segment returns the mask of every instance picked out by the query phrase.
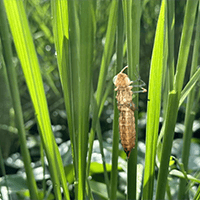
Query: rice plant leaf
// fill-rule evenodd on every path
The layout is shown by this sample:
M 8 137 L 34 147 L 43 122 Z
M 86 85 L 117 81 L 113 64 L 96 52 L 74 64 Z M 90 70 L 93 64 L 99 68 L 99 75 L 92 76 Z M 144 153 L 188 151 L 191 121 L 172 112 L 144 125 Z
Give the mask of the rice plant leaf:
M 68 6 L 67 1 L 56 1 L 52 0 L 51 3 L 52 12 L 53 18 L 53 26 L 54 38 L 57 54 L 57 59 L 59 71 L 59 73 L 62 85 L 66 109 L 68 122 L 69 130 L 72 142 L 72 149 L 74 144 L 73 140 L 74 138 L 72 133 L 73 133 L 72 117 L 71 100 L 71 84 L 72 80 L 71 79 L 69 57 L 69 35 L 68 30 L 69 26 L 68 19 Z M 73 153 L 75 151 L 72 151 L 72 155 Z
M 9 22 L 11 30 L 15 45 L 22 67 L 24 74 L 26 80 L 35 111 L 35 114 L 39 129 L 41 130 L 41 136 L 49 164 L 50 171 L 54 187 L 55 195 L 57 199 L 61 198 L 60 184 L 59 177 L 57 171 L 60 170 L 57 166 L 57 161 L 56 157 L 61 155 L 52 153 L 55 152 L 57 147 L 54 143 L 55 141 L 52 131 L 48 109 L 43 84 L 38 61 L 35 49 L 32 38 L 27 19 L 23 3 L 22 1 L 12 0 L 14 1 L 4 1 Z
M 164 28 L 165 22 L 165 0 L 163 0 L 162 3 L 158 20 L 154 45 L 151 62 L 150 77 L 148 92 L 148 98 L 147 121 L 146 147 L 145 164 L 144 182 L 143 187 L 143 199 L 152 199 L 153 193 L 154 180 L 155 166 L 155 161 L 157 141 L 160 111 L 161 99 L 162 76 L 163 66 L 164 46 L 165 26 Z
M 198 94 L 195 98 L 196 90 L 197 87 L 191 90 L 189 94 L 187 100 L 186 110 L 185 114 L 185 118 L 184 122 L 185 130 L 183 137 L 183 141 L 182 158 L 182 162 L 185 167 L 186 172 L 188 169 L 188 164 L 190 151 L 190 147 L 192 135 L 193 133 L 192 128 L 195 117 L 197 110 L 196 108 L 198 104 L 199 100 L 199 96 Z M 194 76 L 195 71 L 197 71 L 199 55 L 199 51 L 200 41 L 199 36 L 200 38 L 200 3 L 198 6 L 198 14 L 196 24 L 197 24 L 196 28 L 195 39 L 193 50 L 192 63 L 190 73 L 190 80 L 192 80 Z M 181 199 L 186 198 L 184 197 L 188 196 L 188 192 L 184 192 L 186 191 L 187 184 L 187 180 L 181 179 L 179 185 L 179 189 L 178 198 Z M 181 94 L 189 84 L 189 82 L 181 93 Z M 199 77 L 198 75 L 198 81 L 199 79 L 200 75 Z
M 114 42 L 115 38 L 115 33 L 117 22 L 118 1 L 111 1 L 111 5 L 109 14 L 109 18 L 107 27 L 106 38 L 103 55 L 101 62 L 100 72 L 99 75 L 98 84 L 96 92 L 96 106 L 94 106 L 93 113 L 92 128 L 90 133 L 89 144 L 89 152 L 87 166 L 87 173 L 89 173 L 90 163 L 94 138 L 95 134 L 95 130 L 99 116 L 101 115 L 101 109 L 104 108 L 100 105 L 103 105 L 103 101 L 107 95 L 107 91 L 109 90 L 111 85 L 109 83 L 109 87 L 105 87 L 106 83 L 106 76 L 113 51 Z M 106 88 L 105 93 L 106 95 L 103 94 L 104 90 L 104 88 Z
M 119 140 L 119 135 L 118 122 L 119 112 L 117 108 L 117 102 L 115 97 L 116 93 L 114 93 L 114 110 L 113 129 L 113 137 L 112 156 L 112 164 L 111 179 L 110 184 L 111 182 L 110 193 L 110 199 L 116 199 L 117 184 L 118 176 L 118 172 L 117 174 L 118 168 L 117 170 L 118 160 Z M 117 63 L 116 67 L 114 71 L 114 76 L 119 72 L 122 67 L 123 63 L 123 47 L 124 39 L 123 41 L 124 29 L 123 14 L 122 5 L 122 1 L 118 1 L 118 17 L 117 21 L 116 42 L 116 47 Z
M 78 9 L 79 3 L 77 3 L 77 1 L 73 1 L 69 0 L 68 3 L 69 31 L 70 29 L 69 35 L 69 44 L 66 50 L 66 56 L 68 56 L 68 63 L 66 63 L 68 67 L 68 71 L 65 67 L 63 68 L 67 70 L 67 77 L 63 77 L 63 78 L 67 79 L 68 83 L 66 84 L 68 88 L 64 94 L 69 96 L 69 100 L 67 96 L 65 97 L 67 102 L 68 101 L 69 101 L 67 106 L 66 102 L 66 109 L 71 109 L 70 114 L 68 114 L 68 117 L 71 128 L 70 129 L 70 138 L 72 143 L 72 149 L 73 153 L 72 154 L 74 162 L 75 180 L 76 182 L 78 179 L 78 162 L 79 164 L 78 155 L 78 147 L 79 139 L 78 141 L 79 125 L 79 114 L 78 110 L 79 106 L 79 76 L 80 54 L 80 30 L 78 14 Z M 75 198 L 78 199 L 78 184 L 75 184 Z
M 81 97 L 81 101 L 79 101 L 78 114 L 79 118 L 78 119 L 79 124 L 78 128 L 79 132 L 78 141 L 78 153 L 79 157 L 78 168 L 79 179 L 78 186 L 78 199 L 85 199 L 85 192 L 86 178 L 87 180 L 86 173 L 86 161 L 88 146 L 89 119 L 90 97 L 91 90 L 92 72 L 93 51 L 94 39 L 94 9 L 93 5 L 92 0 L 80 1 L 80 10 L 79 14 L 80 20 L 79 19 L 80 31 L 80 62 L 78 67 L 79 73 L 78 82 L 79 94 L 76 98 Z
M 98 82 L 96 98 L 97 100 L 97 105 L 99 105 L 102 97 L 103 91 L 103 89 L 105 86 L 106 75 L 110 61 L 113 52 L 113 48 L 115 37 L 115 33 L 117 22 L 117 15 L 118 5 L 118 1 L 112 1 L 109 15 L 109 19 L 107 28 L 106 37 L 106 41 L 105 43 L 103 55 L 101 63 L 99 78 Z
M 68 121 L 68 126 L 69 126 L 72 148 L 73 149 L 74 145 L 73 128 L 72 121 L 71 98 L 70 91 L 71 83 L 70 85 L 71 79 L 70 70 L 69 57 L 69 53 L 68 49 L 69 47 L 68 20 L 68 6 L 67 1 L 56 1 L 52 0 L 51 3 L 52 12 L 53 16 L 53 25 L 54 37 L 57 53 L 57 59 L 59 70 L 60 77 L 62 85 L 63 90 L 66 109 Z M 69 199 L 69 194 L 68 189 L 66 186 L 66 179 L 63 171 L 62 170 L 61 175 L 61 179 L 63 186 L 64 192 L 67 198 Z M 72 149 L 72 154 L 75 152 Z
M 89 175 L 91 158 L 92 154 L 93 143 L 95 134 L 95 132 L 94 130 L 96 129 L 100 145 L 101 150 L 103 146 L 102 136 L 101 138 L 100 134 L 102 133 L 99 134 L 100 127 L 99 126 L 99 118 L 102 112 L 104 105 L 105 102 L 107 98 L 111 91 L 113 84 L 110 80 L 102 98 L 101 104 L 100 106 L 98 115 L 95 120 L 95 123 L 93 120 L 92 126 L 96 125 L 96 128 L 94 127 L 93 126 L 90 132 L 89 143 L 88 157 L 87 170 L 87 176 Z M 97 105 L 95 97 L 93 94 L 93 85 L 91 88 L 92 95 L 91 96 L 91 110 L 95 111 L 96 108 L 97 110 Z M 107 172 L 106 170 L 104 175 L 105 179 L 105 182 L 107 186 L 108 189 L 109 183 L 109 182 L 107 178 Z M 104 167 L 105 165 L 105 160 L 103 158 L 104 157 L 102 153 L 103 164 Z M 94 112 L 93 115 L 93 116 L 95 115 L 96 116 Z M 94 121 L 94 117 L 93 118 Z
M 169 174 L 177 177 L 185 179 L 186 178 L 184 174 L 182 174 L 184 173 L 178 170 L 175 169 L 171 171 L 170 172 Z M 194 182 L 199 183 L 200 183 L 200 180 L 188 174 L 187 175 L 187 179 Z
M 176 122 L 179 102 L 184 79 L 189 50 L 190 46 L 191 40 L 194 24 L 196 13 L 197 4 L 197 0 L 192 1 L 188 0 L 186 4 L 185 14 L 182 34 L 181 39 L 179 52 L 177 65 L 175 78 L 174 81 L 174 90 L 169 94 L 168 101 L 165 123 L 164 136 L 161 155 L 160 170 L 159 170 L 157 186 L 156 193 L 156 199 L 164 199 L 165 194 L 166 190 L 168 172 L 168 168 L 170 157 L 172 145 L 174 134 L 174 130 Z M 178 198 L 181 199 L 183 198 Z
M 169 1 L 167 2 L 168 20 L 168 50 L 169 56 L 168 60 L 169 66 L 169 84 L 170 92 L 173 88 L 174 76 L 174 36 L 175 18 L 175 1 Z
M 106 192 L 105 193 L 106 189 L 106 185 L 102 183 L 95 181 L 92 180 L 88 183 L 90 183 L 91 190 L 95 193 L 102 199 L 108 199 L 108 196 Z M 125 196 L 119 192 L 117 190 L 116 193 L 117 199 L 125 199 Z
M 168 144 L 170 144 L 173 142 L 173 138 L 167 136 L 169 135 L 165 133 L 173 133 L 176 122 L 177 121 L 173 119 L 176 118 L 178 107 L 178 99 L 177 92 L 174 90 L 170 92 L 168 96 L 168 103 L 166 111 L 166 120 L 164 126 L 164 139 L 165 141 L 161 149 L 161 154 L 160 171 L 163 173 L 158 172 L 160 173 L 159 174 L 156 192 L 156 199 L 160 199 L 160 195 L 161 195 L 165 194 L 166 184 L 167 180 L 161 178 L 163 177 L 167 177 L 168 173 L 168 171 L 166 170 L 161 170 L 161 169 L 165 168 L 166 165 L 168 169 L 169 161 L 167 157 L 166 159 L 166 154 L 168 155 L 171 150 L 171 149 L 166 147 L 168 147 Z M 173 116 L 175 117 L 170 117 Z
M 6 78 L 6 74 L 5 69 L 7 70 L 7 76 L 10 90 L 10 94 L 7 95 L 11 94 L 13 107 L 15 112 L 15 121 L 17 128 L 17 129 L 10 126 L 2 125 L 1 126 L 8 129 L 9 130 L 10 130 L 14 129 L 15 133 L 18 133 L 20 145 L 21 152 L 23 159 L 27 180 L 27 184 L 29 189 L 30 198 L 34 199 L 38 199 L 38 194 L 37 187 L 33 172 L 31 165 L 31 159 L 29 151 L 27 145 L 26 137 L 26 133 L 24 125 L 22 109 L 20 100 L 19 87 L 18 89 L 17 77 L 12 59 L 13 57 L 10 34 L 8 25 L 6 15 L 5 9 L 3 1 L 0 1 L 0 35 L 3 53 L 6 69 L 4 66 L 1 70 L 1 72 L 3 68 L 5 78 Z M 0 149 L 0 157 L 1 161 L 0 164 L 2 172 L 2 173 L 5 177 L 5 182 L 7 187 L 7 191 L 9 190 L 8 185 L 6 173 L 4 164 L 4 160 L 2 157 L 2 152 Z M 8 194 L 9 199 L 11 199 L 10 194 Z
M 192 77 L 182 91 L 181 90 L 181 95 L 179 103 L 179 107 L 180 107 L 186 98 L 189 94 L 192 89 L 193 89 L 197 82 L 198 80 L 199 82 L 200 76 L 200 68 L 199 68 Z
M 186 9 L 185 13 L 184 22 L 182 33 L 180 46 L 177 64 L 177 68 L 174 81 L 175 90 L 178 92 L 179 98 L 181 92 L 185 75 L 185 73 L 188 57 L 190 46 L 193 29 L 196 13 L 198 0 L 194 0 L 192 1 L 188 0 L 186 4 Z
M 193 199 L 194 200 L 199 200 L 200 198 L 200 184 L 198 188 L 198 189 Z

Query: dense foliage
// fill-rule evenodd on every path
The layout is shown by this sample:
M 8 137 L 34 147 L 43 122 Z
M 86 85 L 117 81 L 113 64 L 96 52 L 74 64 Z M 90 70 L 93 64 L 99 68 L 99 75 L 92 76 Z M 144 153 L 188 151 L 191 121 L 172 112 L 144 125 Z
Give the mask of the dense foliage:
M 200 6 L 198 0 L 177 1 L 171 0 L 142 1 L 138 0 L 94 0 L 70 0 L 66 1 L 54 0 L 40 0 L 14 1 L 0 0 L 0 43 L 0 91 L 1 95 L 0 108 L 0 199 L 62 199 L 126 199 L 168 199 L 180 199 L 184 198 L 199 199 L 200 194 L 199 177 L 200 136 L 199 85 L 200 70 L 197 68 L 199 61 Z M 128 161 L 119 140 L 117 104 L 112 79 L 125 65 L 129 65 L 128 73 L 136 86 L 141 79 L 145 82 L 148 93 L 134 94 L 133 99 L 137 108 L 135 112 L 137 133 L 136 146 Z

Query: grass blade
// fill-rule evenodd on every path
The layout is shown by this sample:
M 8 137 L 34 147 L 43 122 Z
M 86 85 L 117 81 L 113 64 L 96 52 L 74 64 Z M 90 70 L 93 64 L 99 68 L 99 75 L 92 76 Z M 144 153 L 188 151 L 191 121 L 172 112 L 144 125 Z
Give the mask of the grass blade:
M 68 8 L 67 1 L 51 1 L 51 5 L 53 17 L 53 25 L 54 37 L 57 53 L 57 59 L 60 75 L 62 85 L 64 93 L 65 105 L 67 109 L 66 110 L 68 118 L 68 124 L 71 135 L 73 130 L 71 113 L 70 98 L 71 100 L 70 92 L 70 88 L 69 59 L 68 45 L 69 41 L 68 42 L 69 37 L 68 32 Z M 69 194 L 69 193 L 66 182 L 66 178 L 63 171 L 61 171 L 60 178 L 61 176 L 61 181 L 62 183 L 65 196 L 66 199 L 70 199 Z M 62 164 L 62 160 L 60 159 L 58 163 L 59 163 L 60 166 Z M 72 138 L 72 150 L 73 148 L 73 136 Z M 62 170 L 62 167 L 58 167 Z M 58 150 L 56 153 L 59 154 Z M 74 151 L 71 152 L 74 153 Z
M 163 144 L 161 154 L 161 160 L 159 173 L 157 186 L 156 193 L 156 199 L 162 199 L 160 196 L 162 195 L 164 199 L 164 197 L 166 186 L 167 179 L 163 179 L 163 177 L 167 177 L 168 173 L 168 170 L 167 170 L 163 170 L 167 165 L 167 169 L 168 169 L 169 161 L 166 157 L 167 154 L 170 154 L 171 150 L 172 149 L 168 147 L 168 144 L 172 144 L 173 140 L 173 137 L 168 137 L 166 133 L 173 133 L 176 122 L 177 121 L 173 119 L 175 118 L 176 120 L 178 108 L 178 101 L 177 94 L 174 90 L 170 92 L 168 98 L 168 105 L 166 115 L 165 127 L 164 134 L 164 138 L 165 142 L 163 142 Z M 164 148 L 165 150 L 165 151 L 163 150 Z M 173 116 L 175 117 L 170 117 Z
M 106 40 L 103 55 L 100 70 L 99 78 L 98 82 L 96 98 L 97 100 L 97 104 L 99 107 L 103 92 L 103 88 L 105 87 L 105 83 L 107 71 L 110 61 L 113 51 L 113 47 L 115 39 L 115 33 L 117 21 L 117 15 L 118 5 L 118 1 L 112 1 L 110 11 L 109 18 L 106 35 Z
M 187 64 L 188 57 L 190 46 L 193 29 L 196 13 L 198 0 L 192 0 L 194 1 L 188 0 L 186 6 L 186 10 L 184 19 L 184 23 L 182 33 L 180 46 L 178 58 L 176 74 L 175 75 L 174 85 L 175 89 L 178 93 L 179 98 L 180 98 L 180 94 L 182 89 L 184 77 L 185 77 L 186 64 Z
M 52 132 L 49 114 L 46 99 L 40 71 L 38 61 L 33 42 L 27 20 L 26 15 L 22 1 L 4 1 L 8 18 L 12 33 L 17 52 L 20 60 L 29 90 L 30 94 L 33 104 L 38 125 L 41 133 L 40 137 L 41 137 L 45 150 L 49 164 L 50 174 L 51 172 L 51 177 L 53 182 L 55 195 L 57 199 L 61 198 L 59 174 L 61 174 L 60 169 L 57 165 L 57 160 L 56 156 L 60 156 L 60 154 L 52 153 L 57 151 L 56 149 L 55 140 Z M 60 173 L 54 173 L 58 171 Z
M 168 50 L 169 48 L 168 55 L 169 70 L 170 86 L 170 92 L 173 88 L 174 76 L 174 33 L 175 17 L 175 1 L 167 0 L 167 4 L 168 18 Z
M 139 0 L 135 0 L 137 1 L 133 1 L 132 6 L 132 36 L 131 34 L 132 40 L 132 51 L 131 55 L 132 59 L 132 64 L 128 69 L 128 73 L 130 77 L 131 80 L 135 80 L 134 79 L 135 72 L 139 71 L 139 67 L 140 47 L 140 26 L 141 6 L 141 1 Z M 128 159 L 128 164 L 127 179 L 128 177 L 127 184 L 127 198 L 130 199 L 136 199 L 137 193 L 137 158 L 138 154 L 137 152 L 138 128 L 137 124 L 138 118 L 138 110 L 134 112 L 135 119 L 136 139 L 136 144 L 134 149 L 133 150 L 129 160 Z M 135 95 L 134 102 L 137 108 L 138 105 L 138 94 Z M 127 46 L 131 45 L 128 42 Z
M 196 111 L 196 105 L 198 104 L 199 98 L 195 98 L 195 89 L 193 89 L 190 93 L 188 97 L 188 102 L 187 102 L 185 119 L 184 123 L 185 127 L 185 131 L 183 137 L 183 143 L 182 158 L 182 162 L 187 173 L 188 167 L 188 162 L 190 150 L 190 146 L 192 135 L 192 128 L 195 117 Z M 195 40 L 193 52 L 192 64 L 191 68 L 190 77 L 191 78 L 188 84 L 187 84 L 188 86 L 190 82 L 195 79 L 196 75 L 197 75 L 197 80 L 199 80 L 200 75 L 196 74 L 200 71 L 200 69 L 196 70 L 198 62 L 199 57 L 200 35 L 200 6 L 199 4 L 198 11 L 197 24 Z M 187 194 L 186 192 L 185 194 L 187 181 L 185 179 L 181 179 L 180 181 L 178 199 L 187 198 Z M 185 91 L 186 86 L 182 92 Z M 197 82 L 194 82 L 193 87 L 194 85 Z M 194 75 L 195 70 L 196 72 Z
M 92 127 L 90 135 L 89 144 L 89 151 L 87 167 L 87 173 L 89 174 L 90 163 L 92 150 L 95 133 L 96 125 L 99 118 L 101 114 L 102 102 L 105 96 L 103 93 L 105 88 L 107 92 L 109 88 L 105 87 L 106 83 L 106 76 L 113 51 L 114 42 L 115 38 L 115 33 L 117 22 L 118 1 L 112 1 L 111 4 L 107 29 L 106 36 L 106 40 L 104 48 L 103 57 L 102 57 L 100 70 L 98 84 L 96 92 L 96 105 L 98 105 L 94 107 L 93 114 Z
M 160 111 L 161 99 L 162 76 L 163 66 L 164 44 L 165 28 L 164 30 L 165 20 L 165 0 L 163 0 L 162 3 L 158 20 L 154 45 L 151 62 L 150 79 L 149 83 L 148 96 L 149 101 L 148 104 L 147 115 L 146 146 L 145 165 L 145 169 L 143 189 L 143 199 L 152 199 L 153 195 L 154 178 L 155 168 L 155 161 L 157 141 Z
M 194 200 L 199 200 L 200 198 L 200 186 L 199 186 L 197 191 L 193 199 Z
M 197 81 L 199 81 L 200 75 L 200 67 L 191 78 L 187 84 L 181 92 L 181 95 L 179 103 L 179 107 L 181 106 L 184 101 L 187 97 L 189 95 L 190 97 L 190 92 L 194 92 L 194 90 L 193 90 L 196 85 Z M 192 104 L 194 103 L 190 104 L 190 105 L 194 105 Z M 192 109 L 191 107 L 190 111 Z M 192 102 L 194 102 L 193 100 Z M 188 102 L 187 104 L 189 104 Z
M 118 160 L 119 140 L 119 134 L 118 123 L 119 113 L 117 107 L 117 102 L 115 97 L 116 93 L 114 93 L 114 110 L 113 129 L 113 137 L 112 156 L 112 163 L 111 180 L 110 195 L 110 199 L 116 199 L 117 184 L 118 170 Z M 123 46 L 124 42 L 123 38 L 124 32 L 123 12 L 122 5 L 122 1 L 118 1 L 118 12 L 117 31 L 116 38 L 117 42 L 116 46 L 117 62 L 116 67 L 114 71 L 114 75 L 113 77 L 119 72 L 123 65 Z
M 85 199 L 85 195 L 86 173 L 86 161 L 88 146 L 89 119 L 90 96 L 91 78 L 93 53 L 94 35 L 94 28 L 93 24 L 94 16 L 94 10 L 92 0 L 85 1 L 81 1 L 80 4 L 80 42 L 80 55 L 79 78 L 79 96 L 77 97 L 82 97 L 82 99 L 79 103 L 79 109 L 78 107 L 79 115 L 79 145 L 78 143 L 79 149 L 79 154 L 78 173 L 79 171 L 78 199 Z
M 69 70 L 67 70 L 69 74 L 67 75 L 69 85 L 70 83 L 70 88 L 69 93 L 70 97 L 71 117 L 69 114 L 69 119 L 70 117 L 72 118 L 71 123 L 72 121 L 72 129 L 70 134 L 70 138 L 73 143 L 74 157 L 75 180 L 75 198 L 78 199 L 78 146 L 78 130 L 79 124 L 78 119 L 78 113 L 79 101 L 78 97 L 79 93 L 78 84 L 79 71 L 78 67 L 80 63 L 80 32 L 79 21 L 77 11 L 77 5 L 78 7 L 77 1 L 70 1 L 72 0 L 68 1 L 68 6 L 69 28 L 69 48 L 68 46 L 69 52 Z M 68 91 L 65 92 L 68 93 Z
M 78 1 L 71 1 L 65 2 L 59 1 L 56 3 L 52 0 L 52 4 L 54 7 L 55 18 L 54 27 L 55 37 L 57 46 L 58 56 L 58 61 L 63 90 L 64 90 L 65 102 L 68 118 L 68 123 L 70 127 L 70 137 L 73 147 L 73 157 L 76 177 L 78 185 L 75 189 L 76 199 L 85 199 L 86 161 L 88 139 L 89 119 L 90 91 L 93 53 L 94 33 L 95 29 L 94 24 L 94 3 L 90 0 L 86 1 L 81 1 L 79 4 Z M 67 8 L 69 12 L 69 28 L 68 25 L 68 17 Z M 68 29 L 70 31 L 68 37 Z M 79 98 L 79 97 L 81 97 L 81 102 Z
M 167 180 L 168 172 L 168 168 L 171 150 L 173 140 L 174 132 L 177 116 L 178 108 L 183 82 L 185 76 L 185 72 L 188 56 L 190 45 L 192 35 L 195 16 L 196 14 L 197 0 L 192 1 L 188 0 L 186 6 L 186 11 L 185 15 L 183 28 L 181 40 L 176 73 L 174 81 L 174 90 L 170 93 L 168 98 L 167 113 L 166 119 L 164 123 L 165 123 L 164 137 L 161 155 L 161 159 L 160 168 L 158 176 L 158 180 L 156 192 L 156 199 L 164 199 Z
M 11 45 L 11 41 L 9 35 L 8 24 L 6 19 L 6 15 L 4 6 L 3 1 L 0 1 L 0 34 L 1 36 L 4 53 L 4 58 L 6 66 L 9 84 L 10 89 L 11 93 L 13 106 L 15 111 L 15 118 L 19 136 L 21 151 L 24 163 L 27 179 L 27 181 L 31 199 L 38 199 L 38 194 L 36 182 L 34 178 L 34 175 L 31 166 L 31 160 L 27 145 L 26 144 L 26 134 L 24 126 L 23 116 L 22 111 L 18 86 L 15 69 L 12 61 L 13 57 Z M 2 170 L 4 169 L 5 171 L 4 164 Z M 6 177 L 5 175 L 5 180 L 7 180 Z

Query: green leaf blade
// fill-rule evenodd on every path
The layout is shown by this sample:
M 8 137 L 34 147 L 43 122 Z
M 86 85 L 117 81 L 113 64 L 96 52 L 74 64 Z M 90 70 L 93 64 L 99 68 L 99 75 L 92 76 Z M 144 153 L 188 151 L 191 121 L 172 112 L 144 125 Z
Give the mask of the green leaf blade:
M 54 142 L 55 141 L 51 127 L 51 125 L 45 93 L 44 89 L 41 75 L 38 61 L 28 22 L 22 1 L 4 1 L 6 9 L 11 30 L 15 44 L 16 49 L 21 63 L 24 74 L 28 87 L 35 111 L 35 114 L 38 125 L 41 138 L 42 139 L 47 156 L 51 175 L 54 186 L 55 195 L 57 199 L 61 198 L 60 182 L 58 174 L 53 172 L 60 170 L 57 166 L 57 159 L 54 153 L 57 147 Z M 59 156 L 61 154 L 56 154 Z
M 158 133 L 158 129 L 160 113 L 161 97 L 162 78 L 163 64 L 164 46 L 165 26 L 164 28 L 165 22 L 165 0 L 163 0 L 160 11 L 157 27 L 155 39 L 153 51 L 151 64 L 150 79 L 148 93 L 148 100 L 149 98 L 147 113 L 147 123 L 146 148 L 145 165 L 145 169 L 143 189 L 143 199 L 152 199 L 153 195 L 154 176 L 155 170 L 155 164 L 156 148 Z

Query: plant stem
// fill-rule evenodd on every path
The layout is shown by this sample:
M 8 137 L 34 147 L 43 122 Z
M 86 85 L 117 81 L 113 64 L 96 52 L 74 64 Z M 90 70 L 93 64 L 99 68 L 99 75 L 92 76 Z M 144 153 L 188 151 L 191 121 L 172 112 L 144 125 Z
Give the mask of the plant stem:
M 114 93 L 114 110 L 113 129 L 113 137 L 112 156 L 112 165 L 111 178 L 110 199 L 116 199 L 117 188 L 118 166 L 118 160 L 119 140 L 119 134 L 118 123 L 119 113 L 117 107 L 117 102 L 115 97 L 116 93 Z M 118 3 L 119 3 L 118 8 L 118 15 L 117 28 L 117 32 L 116 37 L 117 35 L 117 43 L 116 48 L 117 60 L 116 67 L 114 71 L 114 76 L 119 72 L 122 67 L 123 63 L 123 40 L 124 28 L 123 15 L 122 2 L 119 0 Z

